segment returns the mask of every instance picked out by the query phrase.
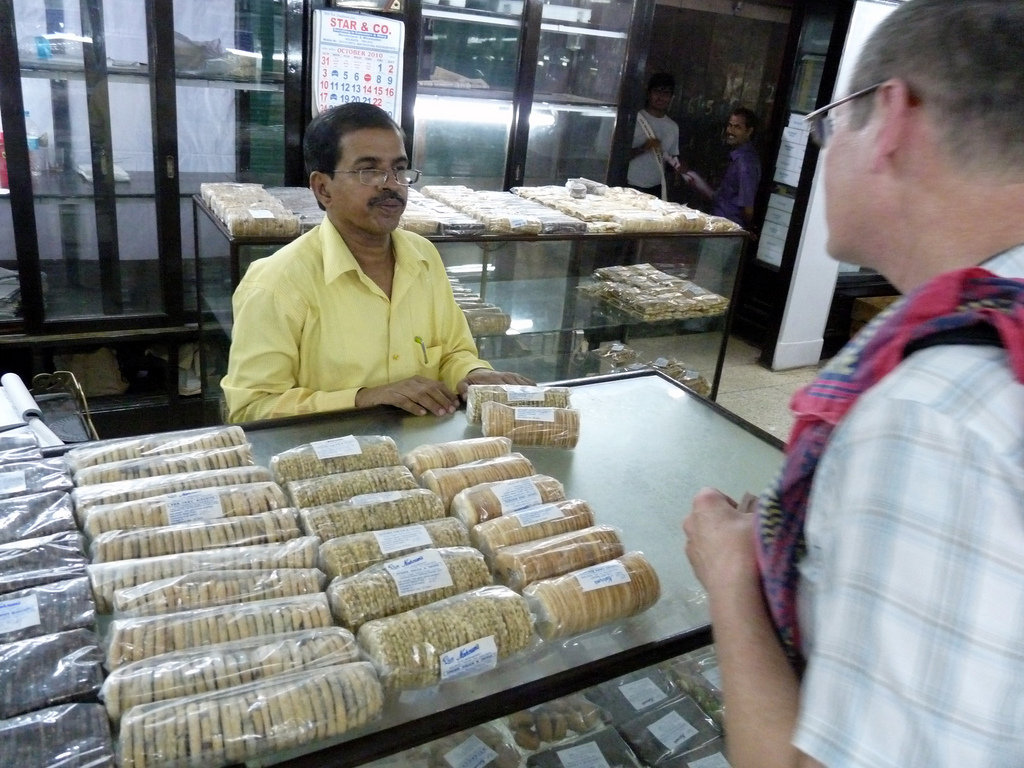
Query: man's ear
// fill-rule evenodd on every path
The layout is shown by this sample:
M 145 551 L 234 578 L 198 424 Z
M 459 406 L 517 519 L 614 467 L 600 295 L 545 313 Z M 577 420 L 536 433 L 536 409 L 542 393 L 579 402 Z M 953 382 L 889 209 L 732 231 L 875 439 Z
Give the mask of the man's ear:
M 314 171 L 310 174 L 309 185 L 315 196 L 320 203 L 325 206 L 331 201 L 331 192 L 329 184 L 331 177 L 330 175 L 319 171 Z
M 893 79 L 882 85 L 873 97 L 875 101 L 873 114 L 869 124 L 874 123 L 874 145 L 871 164 L 872 170 L 879 171 L 886 164 L 892 163 L 900 151 L 906 149 L 913 137 L 917 127 L 916 122 L 920 116 L 920 101 L 912 92 L 905 80 Z

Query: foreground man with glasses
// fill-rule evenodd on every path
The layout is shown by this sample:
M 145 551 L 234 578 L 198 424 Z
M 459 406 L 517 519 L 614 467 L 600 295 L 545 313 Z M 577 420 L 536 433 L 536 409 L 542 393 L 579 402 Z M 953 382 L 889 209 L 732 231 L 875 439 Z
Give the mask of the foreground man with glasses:
M 353 103 L 333 108 L 317 116 L 309 125 L 303 142 L 310 187 L 326 213 L 324 222 L 267 258 L 252 263 L 233 296 L 234 324 L 227 376 L 221 381 L 231 422 L 390 404 L 415 415 L 453 413 L 469 384 L 499 383 L 532 384 L 517 374 L 497 372 L 479 357 L 464 316 L 457 306 L 438 252 L 425 238 L 396 228 L 407 202 L 408 186 L 419 179 L 419 171 L 409 168 L 401 130 L 384 111 L 370 105 Z
M 687 555 L 706 590 L 723 679 L 729 759 L 733 768 L 824 765 L 830 768 L 988 768 L 1024 765 L 1024 191 L 1024 4 L 1016 0 L 911 0 L 895 9 L 870 38 L 858 63 L 848 98 L 807 116 L 823 154 L 830 255 L 879 271 L 905 295 L 859 334 L 792 403 L 797 419 L 777 484 L 752 503 L 737 504 L 716 490 L 701 490 L 684 525 Z

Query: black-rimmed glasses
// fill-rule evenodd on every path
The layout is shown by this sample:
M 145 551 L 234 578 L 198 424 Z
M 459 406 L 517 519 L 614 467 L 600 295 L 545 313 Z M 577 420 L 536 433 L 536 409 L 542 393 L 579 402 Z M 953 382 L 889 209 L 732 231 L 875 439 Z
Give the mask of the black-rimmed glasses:
M 421 171 L 416 169 L 401 169 L 389 171 L 381 169 L 366 169 L 343 171 L 335 169 L 335 173 L 358 174 L 360 183 L 370 186 L 384 186 L 387 182 L 389 176 L 395 179 L 396 183 L 403 186 L 407 186 L 417 182 L 421 175 Z
M 824 148 L 831 138 L 834 131 L 834 126 L 830 111 L 840 105 L 871 94 L 884 84 L 879 83 L 844 97 L 831 103 L 808 114 L 803 119 L 808 126 L 811 138 L 820 148 Z

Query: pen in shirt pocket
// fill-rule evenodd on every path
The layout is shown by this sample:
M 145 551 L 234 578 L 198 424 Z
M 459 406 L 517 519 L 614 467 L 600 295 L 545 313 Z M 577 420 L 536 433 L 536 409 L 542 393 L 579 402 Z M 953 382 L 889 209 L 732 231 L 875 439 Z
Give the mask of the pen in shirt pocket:
M 415 336 L 414 341 L 420 346 L 423 356 L 424 364 L 427 365 L 428 363 L 428 357 L 426 347 L 424 342 L 421 336 Z

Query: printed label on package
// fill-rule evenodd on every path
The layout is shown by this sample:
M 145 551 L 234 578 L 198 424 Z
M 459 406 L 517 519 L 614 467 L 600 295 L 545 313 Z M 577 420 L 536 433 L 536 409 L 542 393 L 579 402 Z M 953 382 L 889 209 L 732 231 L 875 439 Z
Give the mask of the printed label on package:
M 648 726 L 648 730 L 669 750 L 674 750 L 699 732 L 677 712 L 673 711 Z
M 451 586 L 453 584 L 450 573 L 439 552 L 435 549 L 429 549 L 386 563 L 384 567 L 395 582 L 399 596 L 402 597 Z
M 515 480 L 502 482 L 492 487 L 492 491 L 498 500 L 503 514 L 511 513 L 540 505 L 542 501 L 540 492 L 528 477 Z
M 310 443 L 317 457 L 321 460 L 344 456 L 357 455 L 362 453 L 361 446 L 354 435 L 347 436 L 318 441 Z
M 367 494 L 363 494 L 352 497 L 349 501 L 354 505 L 383 503 L 395 501 L 403 497 L 403 492 L 395 491 L 380 492 Z
M 720 669 L 717 665 L 701 672 L 702 676 L 715 688 L 721 690 L 721 674 Z
M 649 678 L 645 677 L 639 680 L 630 682 L 619 686 L 619 691 L 627 700 L 634 709 L 638 711 L 645 709 L 665 699 L 667 695 Z
M 41 621 L 39 613 L 38 600 L 37 595 L 31 595 L 27 597 L 11 600 L 0 600 L 0 635 L 39 625 Z
M 658 357 L 653 363 L 654 367 L 663 368 L 668 366 L 668 359 L 662 357 Z
M 275 218 L 274 213 L 268 210 L 264 209 L 250 209 L 249 212 L 250 216 L 254 219 L 271 219 Z
M 440 672 L 442 681 L 468 676 L 491 670 L 496 666 L 498 656 L 496 644 L 493 636 L 487 636 L 442 654 L 440 662 Z
M 565 517 L 561 509 L 555 504 L 548 504 L 523 510 L 509 515 L 519 520 L 520 526 L 524 528 Z
M 593 742 L 557 751 L 557 755 L 564 768 L 611 768 L 597 744 Z
M 580 585 L 581 589 L 585 592 L 631 582 L 630 576 L 621 563 L 612 561 L 594 566 L 578 571 L 574 574 Z
M 169 494 L 166 498 L 168 524 L 173 525 L 199 521 L 224 518 L 220 495 L 212 489 L 197 489 Z
M 732 768 L 721 752 L 707 757 L 689 762 L 690 768 Z
M 431 547 L 433 543 L 425 526 L 417 524 L 393 529 L 374 531 L 373 534 L 382 553 L 386 554 L 415 547 Z
M 531 407 L 515 407 L 514 420 L 519 421 L 555 422 L 554 408 Z
M 499 756 L 476 736 L 471 736 L 456 747 L 445 754 L 444 759 L 451 768 L 484 768 Z
M 508 219 L 510 228 L 514 230 L 516 229 L 523 228 L 529 225 L 529 220 L 525 217 L 510 216 Z
M 510 385 L 505 387 L 506 396 L 509 403 L 536 402 L 543 402 L 545 398 L 545 390 L 543 387 Z
M 19 471 L 6 472 L 0 473 L 0 494 L 10 494 L 23 492 L 27 490 L 26 474 L 26 470 L 17 470 Z

